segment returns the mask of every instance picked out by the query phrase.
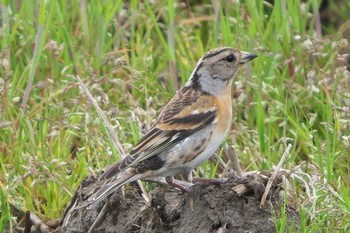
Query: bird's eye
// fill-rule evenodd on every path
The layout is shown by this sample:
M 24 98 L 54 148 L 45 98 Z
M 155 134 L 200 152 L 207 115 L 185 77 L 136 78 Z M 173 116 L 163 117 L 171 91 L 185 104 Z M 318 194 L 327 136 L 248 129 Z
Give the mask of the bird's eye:
M 236 60 L 236 58 L 233 54 L 231 54 L 229 55 L 224 59 L 228 62 L 232 62 Z

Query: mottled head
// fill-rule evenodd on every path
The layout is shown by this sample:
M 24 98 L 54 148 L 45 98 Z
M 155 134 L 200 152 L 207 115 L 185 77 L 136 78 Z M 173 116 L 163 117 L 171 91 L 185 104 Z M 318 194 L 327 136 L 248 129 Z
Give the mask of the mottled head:
M 257 57 L 257 55 L 253 53 L 244 52 L 234 48 L 226 47 L 220 47 L 212 50 L 206 53 L 198 62 L 196 67 L 192 73 L 185 87 L 199 88 L 203 91 L 216 96 L 221 94 L 226 89 L 227 85 L 231 85 L 234 76 L 237 72 L 240 66 L 248 62 Z

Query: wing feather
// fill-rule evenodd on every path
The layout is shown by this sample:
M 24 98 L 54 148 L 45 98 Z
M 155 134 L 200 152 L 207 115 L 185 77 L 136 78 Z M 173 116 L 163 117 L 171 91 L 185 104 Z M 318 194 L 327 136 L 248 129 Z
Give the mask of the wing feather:
M 216 109 L 213 104 L 207 96 L 200 92 L 192 89 L 188 89 L 184 88 L 176 94 L 172 100 L 168 103 L 161 112 L 156 124 L 144 136 L 135 146 L 128 156 L 106 171 L 98 180 L 102 180 L 111 178 L 118 174 L 119 172 L 124 170 L 165 151 L 196 132 L 214 122 L 216 117 Z

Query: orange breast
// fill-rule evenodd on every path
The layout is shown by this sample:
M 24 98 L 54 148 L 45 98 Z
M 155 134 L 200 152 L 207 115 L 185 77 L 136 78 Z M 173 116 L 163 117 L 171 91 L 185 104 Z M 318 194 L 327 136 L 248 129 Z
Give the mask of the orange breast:
M 216 97 L 215 102 L 216 102 L 217 110 L 218 122 L 217 133 L 226 133 L 229 129 L 231 125 L 232 115 L 232 105 L 231 90 L 231 86 L 228 86 L 223 95 Z

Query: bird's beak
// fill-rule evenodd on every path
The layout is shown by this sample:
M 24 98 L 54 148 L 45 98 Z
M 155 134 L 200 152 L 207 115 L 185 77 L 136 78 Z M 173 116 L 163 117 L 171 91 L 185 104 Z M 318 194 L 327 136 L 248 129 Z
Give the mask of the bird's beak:
M 241 62 L 240 60 L 239 64 L 245 64 L 250 61 L 256 58 L 257 56 L 256 54 L 248 52 L 240 52 L 242 53 Z

